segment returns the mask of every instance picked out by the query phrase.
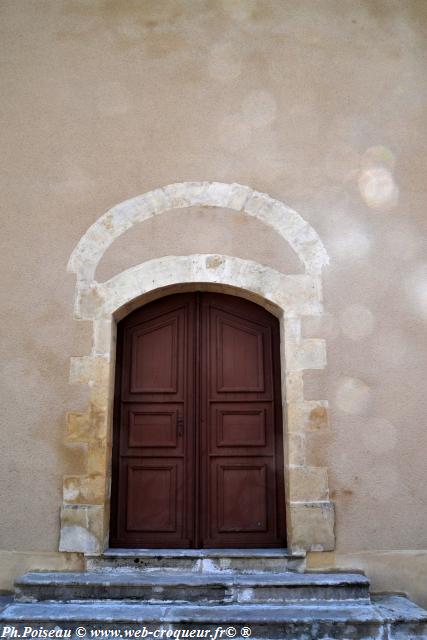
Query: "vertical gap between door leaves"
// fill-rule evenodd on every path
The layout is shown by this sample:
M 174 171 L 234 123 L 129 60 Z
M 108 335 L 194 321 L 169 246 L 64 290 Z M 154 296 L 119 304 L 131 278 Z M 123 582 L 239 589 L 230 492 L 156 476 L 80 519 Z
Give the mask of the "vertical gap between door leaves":
M 201 310 L 201 292 L 195 292 L 195 320 L 194 343 L 194 385 L 195 391 L 194 396 L 194 446 L 193 456 L 195 473 L 194 492 L 194 519 L 193 524 L 194 528 L 193 535 L 193 548 L 200 548 L 201 544 L 200 525 L 200 497 L 200 463 L 201 437 L 200 428 L 201 406 L 200 398 L 201 388 L 200 364 L 201 334 L 200 328 Z

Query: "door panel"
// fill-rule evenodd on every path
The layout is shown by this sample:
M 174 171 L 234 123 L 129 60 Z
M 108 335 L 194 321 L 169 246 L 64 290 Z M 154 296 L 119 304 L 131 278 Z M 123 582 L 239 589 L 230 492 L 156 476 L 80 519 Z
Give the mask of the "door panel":
M 244 403 L 248 400 L 273 400 L 272 361 L 271 344 L 272 338 L 270 325 L 254 320 L 254 309 L 261 312 L 277 323 L 277 320 L 265 311 L 246 301 L 229 296 L 219 296 L 219 294 L 209 294 L 215 298 L 204 298 L 202 304 L 202 350 L 206 342 L 209 346 L 209 352 L 206 357 L 209 361 L 208 381 L 209 385 L 209 397 L 212 399 L 232 401 L 241 398 Z M 232 302 L 224 299 L 231 298 Z M 255 314 L 260 321 L 259 314 Z
M 176 533 L 178 526 L 177 515 L 181 510 L 181 504 L 176 499 L 178 484 L 182 482 L 182 461 L 172 461 L 168 464 L 164 459 L 151 459 L 140 463 L 130 462 L 127 466 L 128 475 L 127 494 L 127 514 L 126 527 L 128 531 L 145 532 L 165 532 Z M 140 500 L 143 495 L 145 500 Z
M 132 313 L 119 324 L 115 404 L 111 533 L 110 545 L 126 547 L 187 547 L 192 544 L 193 532 L 194 493 L 193 480 L 195 463 L 194 454 L 194 323 L 195 299 L 193 294 L 161 299 Z
M 170 393 L 177 393 L 177 360 L 178 336 L 177 317 L 166 319 L 150 327 L 150 323 L 141 330 L 132 331 L 131 342 L 132 364 L 130 382 L 130 392 L 155 393 L 163 392 Z
M 194 293 L 170 296 L 147 305 L 131 314 L 119 324 L 116 374 L 111 531 L 110 546 L 137 547 L 267 547 L 284 545 L 284 501 L 278 322 L 273 316 L 253 303 L 232 296 L 207 293 Z
M 259 460 L 243 461 L 237 459 L 235 463 L 230 460 L 224 462 L 216 460 L 213 464 L 214 478 L 216 474 L 216 482 L 211 483 L 217 487 L 217 494 L 214 499 L 218 506 L 218 533 L 263 532 L 267 531 L 268 525 L 267 500 L 267 476 L 265 463 Z
M 133 455 L 159 455 L 167 453 L 156 450 L 166 448 L 173 449 L 175 454 L 183 454 L 183 425 L 182 404 L 159 405 L 151 403 L 141 404 L 128 404 L 123 407 L 122 433 L 120 446 L 122 454 Z
M 202 423 L 202 491 L 204 510 L 202 540 L 204 546 L 214 547 L 241 546 L 283 546 L 283 496 L 280 403 L 275 400 L 280 398 L 278 359 L 279 347 L 277 320 L 264 310 L 245 300 L 217 294 L 210 294 L 202 299 L 202 358 L 201 369 L 205 372 L 201 397 L 202 415 L 206 424 Z
M 210 453 L 221 455 L 235 455 L 241 448 L 243 453 L 248 447 L 252 448 L 252 453 L 256 455 L 257 449 L 261 449 L 263 453 L 274 453 L 274 429 L 273 416 L 270 403 L 261 403 L 255 402 L 250 404 L 241 402 L 229 403 L 216 403 L 210 403 Z
M 216 313 L 214 318 L 216 323 L 216 349 L 217 355 L 215 362 L 217 369 L 217 393 L 260 391 L 264 391 L 263 352 L 263 336 L 256 328 L 239 319 L 240 323 L 232 316 L 228 318 L 223 314 Z

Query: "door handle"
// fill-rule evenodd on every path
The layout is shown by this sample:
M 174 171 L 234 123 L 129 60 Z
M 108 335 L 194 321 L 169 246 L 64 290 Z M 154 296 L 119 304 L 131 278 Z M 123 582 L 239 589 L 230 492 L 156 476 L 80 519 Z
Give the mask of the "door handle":
M 182 416 L 178 416 L 177 421 L 177 431 L 178 437 L 182 437 L 183 433 L 184 424 L 184 420 Z

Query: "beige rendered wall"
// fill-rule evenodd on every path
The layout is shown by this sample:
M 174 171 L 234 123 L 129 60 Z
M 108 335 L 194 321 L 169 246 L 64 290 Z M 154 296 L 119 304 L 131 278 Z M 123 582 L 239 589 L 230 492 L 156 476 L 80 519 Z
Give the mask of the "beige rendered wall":
M 425 249 L 426 216 L 427 72 L 427 6 L 423 1 L 363 0 L 351 2 L 327 0 L 157 1 L 4 0 L 0 5 L 2 97 L 2 192 L 1 235 L 2 304 L 1 501 L 0 549 L 4 550 L 3 589 L 11 582 L 14 553 L 34 553 L 35 564 L 65 561 L 46 559 L 57 550 L 63 474 L 83 474 L 81 449 L 63 446 L 65 411 L 86 407 L 87 391 L 68 384 L 69 358 L 90 351 L 90 323 L 73 321 L 74 276 L 66 273 L 67 260 L 80 237 L 99 216 L 116 203 L 168 183 L 195 180 L 238 182 L 268 193 L 298 211 L 317 230 L 332 260 L 324 272 L 325 319 L 306 318 L 303 335 L 327 338 L 328 367 L 305 375 L 305 398 L 330 400 L 331 431 L 312 435 L 309 464 L 328 467 L 331 495 L 336 505 L 337 557 L 314 558 L 316 566 L 355 562 L 356 554 L 393 551 L 401 559 L 410 550 L 421 557 L 427 548 L 426 375 L 427 267 Z M 193 207 L 151 219 L 123 235 L 106 253 L 96 273 L 100 281 L 147 259 L 171 254 L 220 253 L 251 259 L 287 273 L 301 273 L 301 265 L 285 241 L 260 222 L 229 211 Z M 412 589 L 400 570 L 389 573 L 396 589 Z M 376 586 L 390 564 L 378 560 Z M 413 595 L 421 602 L 426 589 L 414 588 Z M 425 570 L 417 580 L 427 582 Z

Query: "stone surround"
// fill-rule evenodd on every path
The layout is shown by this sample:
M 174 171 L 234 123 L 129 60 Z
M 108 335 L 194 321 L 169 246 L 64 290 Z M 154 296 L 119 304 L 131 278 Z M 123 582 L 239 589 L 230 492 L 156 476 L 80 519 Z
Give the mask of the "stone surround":
M 86 458 L 86 475 L 65 476 L 61 517 L 60 550 L 99 554 L 108 546 L 112 437 L 112 414 L 114 379 L 116 322 L 135 308 L 163 295 L 184 291 L 205 290 L 234 294 L 256 302 L 279 318 L 281 329 L 281 363 L 284 428 L 287 535 L 289 549 L 293 552 L 334 550 L 334 504 L 329 500 L 327 468 L 306 465 L 305 443 L 311 432 L 329 428 L 327 400 L 304 400 L 303 370 L 322 369 L 326 366 L 325 340 L 301 337 L 301 320 L 303 316 L 317 316 L 323 313 L 320 270 L 328 261 L 328 256 L 316 232 L 301 216 L 278 201 L 241 185 L 203 182 L 177 184 L 158 189 L 118 205 L 99 218 L 82 237 L 70 259 L 68 269 L 77 275 L 75 299 L 75 318 L 93 322 L 93 346 L 90 354 L 71 358 L 70 383 L 88 385 L 90 397 L 86 413 L 67 413 L 66 443 L 82 445 L 82 453 Z M 186 256 L 168 256 L 144 262 L 102 283 L 95 280 L 96 267 L 111 243 L 135 224 L 174 208 L 195 206 L 224 207 L 256 217 L 270 226 L 290 244 L 305 267 L 305 274 L 287 275 L 253 261 L 224 255 L 198 254 Z

